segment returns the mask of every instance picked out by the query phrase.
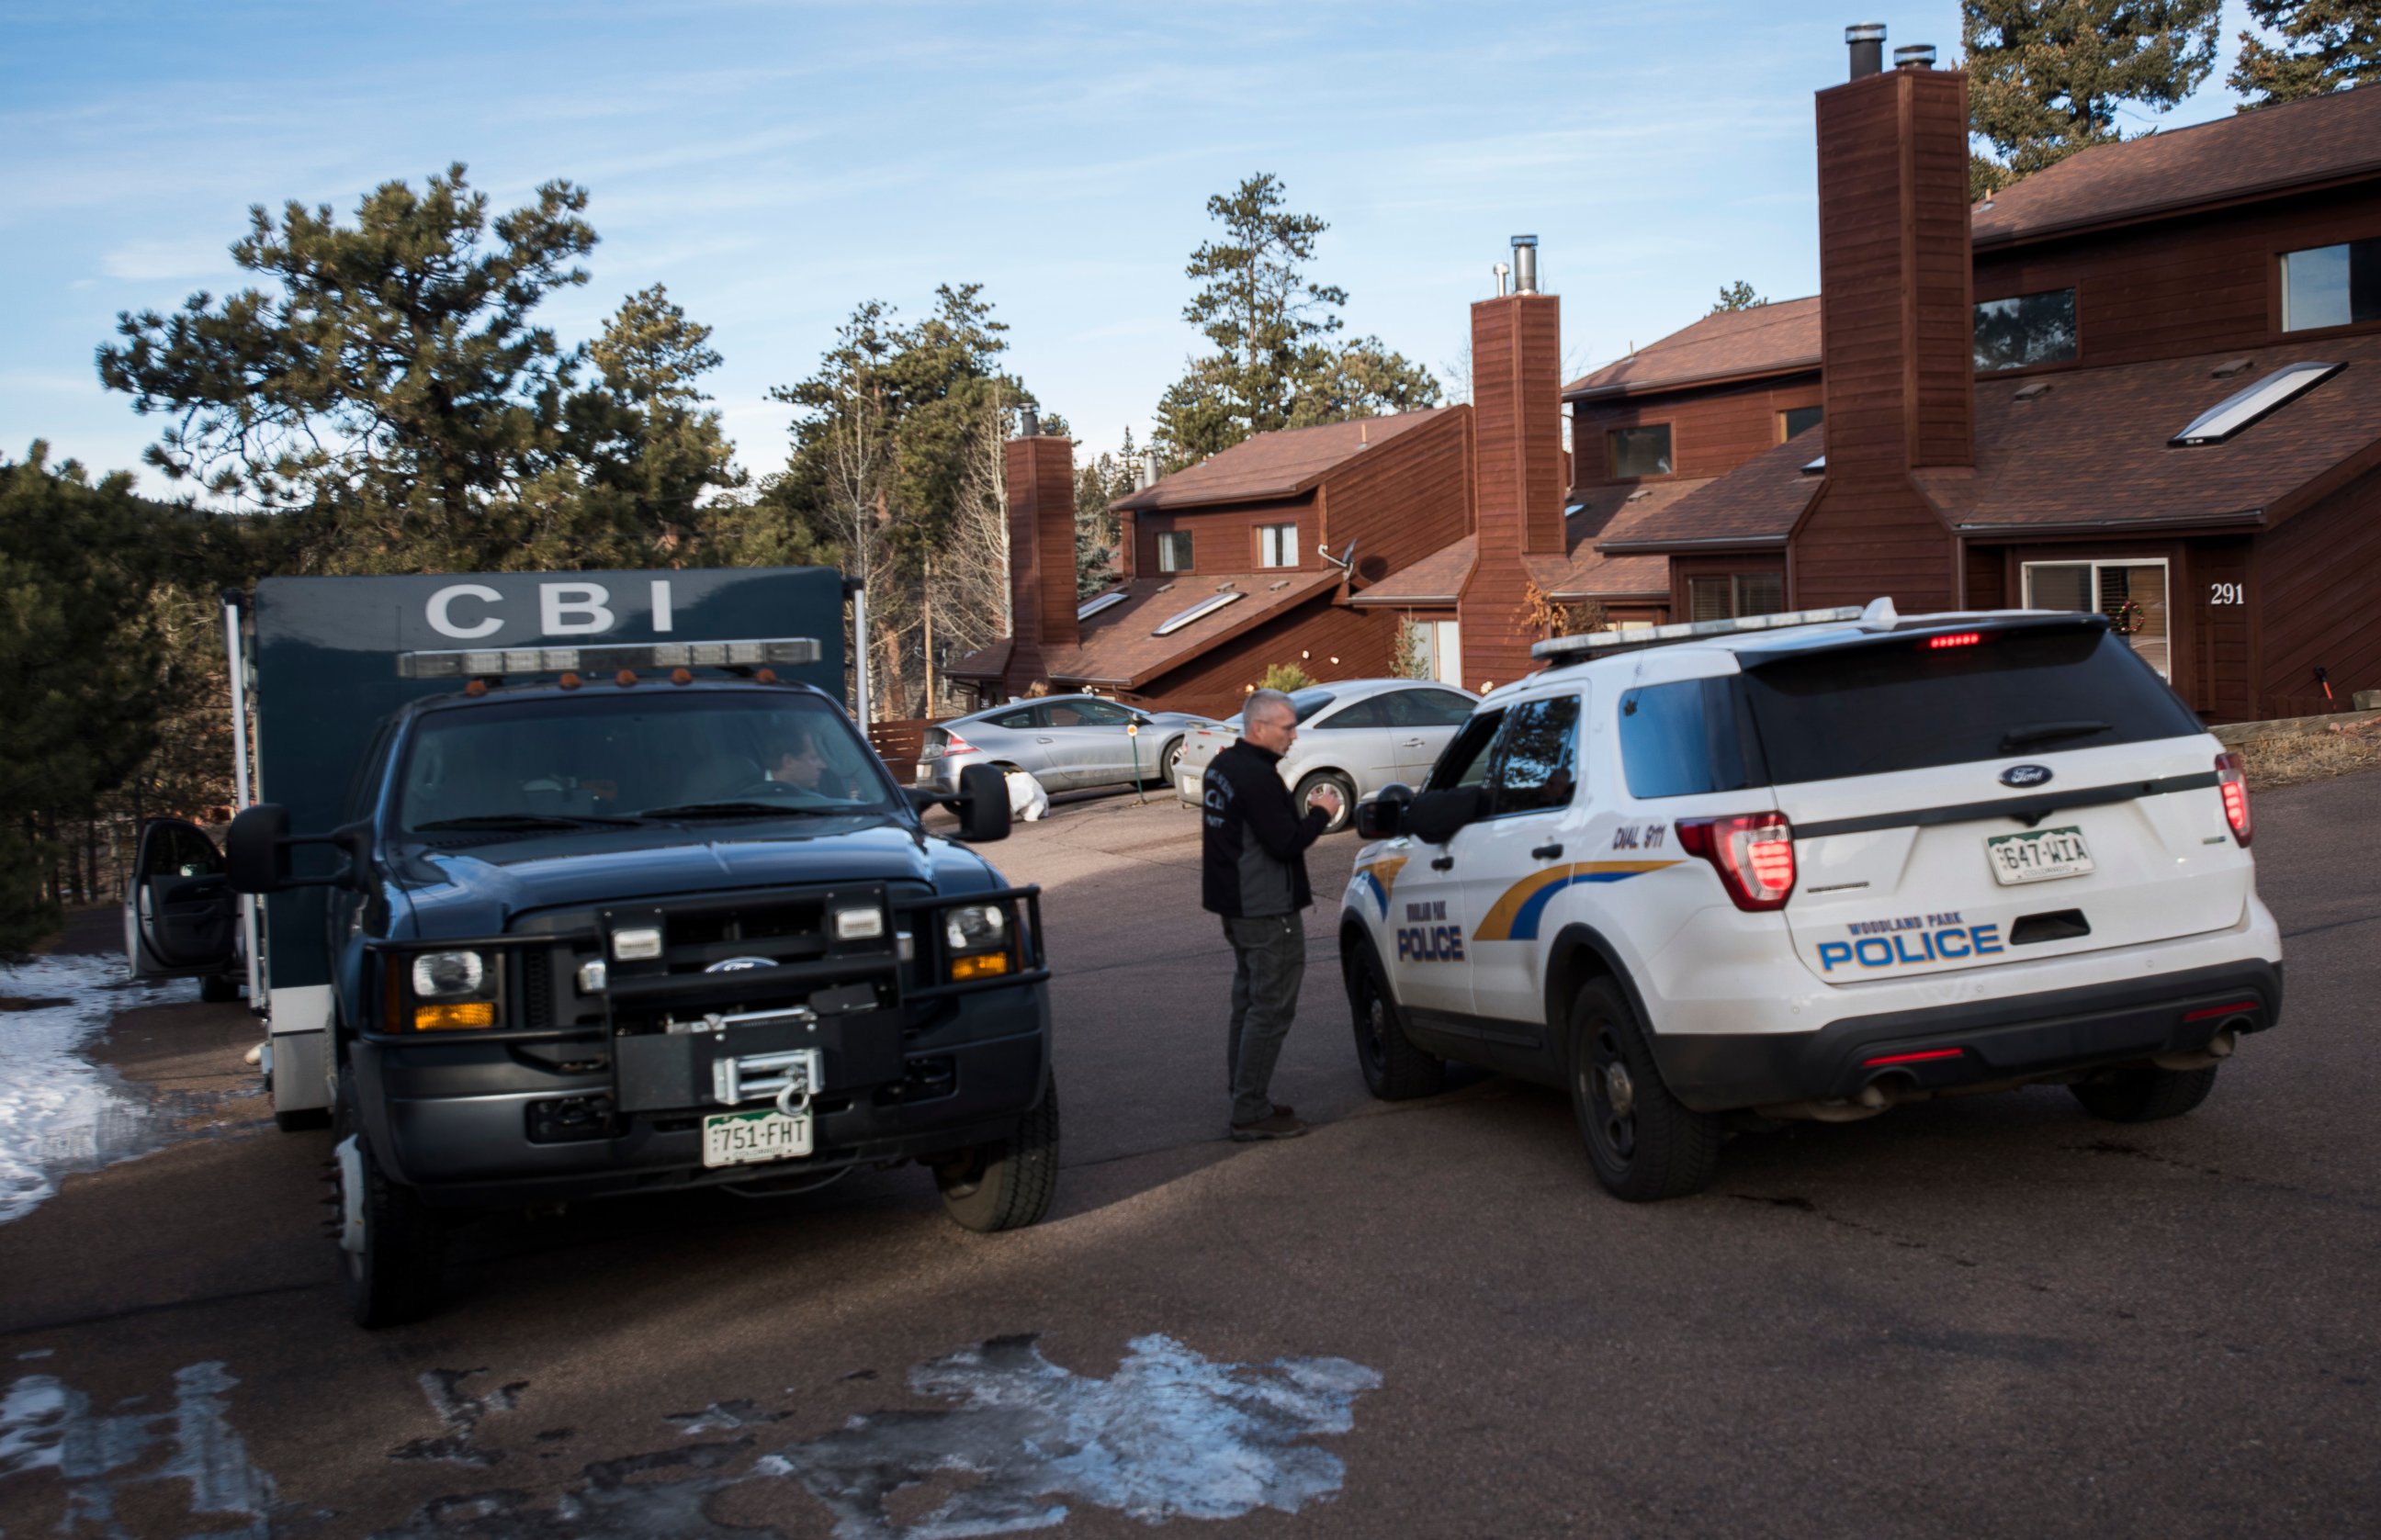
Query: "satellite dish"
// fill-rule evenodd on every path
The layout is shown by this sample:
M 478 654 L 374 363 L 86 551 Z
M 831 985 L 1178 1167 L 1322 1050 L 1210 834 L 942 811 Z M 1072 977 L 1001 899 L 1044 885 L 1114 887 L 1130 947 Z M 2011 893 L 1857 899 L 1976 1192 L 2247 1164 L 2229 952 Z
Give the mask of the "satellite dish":
M 1318 551 L 1323 559 L 1345 571 L 1352 573 L 1352 559 L 1357 541 L 1352 536 L 1344 552 L 1338 556 L 1333 556 L 1326 543 L 1318 545 Z

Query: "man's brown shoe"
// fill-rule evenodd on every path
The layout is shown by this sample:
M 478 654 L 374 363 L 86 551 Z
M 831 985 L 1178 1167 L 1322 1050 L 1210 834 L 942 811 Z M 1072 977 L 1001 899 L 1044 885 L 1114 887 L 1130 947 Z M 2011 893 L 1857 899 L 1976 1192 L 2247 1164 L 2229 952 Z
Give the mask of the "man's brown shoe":
M 1276 1106 L 1269 1116 L 1251 1122 L 1235 1122 L 1231 1125 L 1230 1137 L 1234 1142 L 1251 1142 L 1293 1138 L 1301 1136 L 1309 1131 L 1308 1125 L 1300 1121 L 1286 1108 Z

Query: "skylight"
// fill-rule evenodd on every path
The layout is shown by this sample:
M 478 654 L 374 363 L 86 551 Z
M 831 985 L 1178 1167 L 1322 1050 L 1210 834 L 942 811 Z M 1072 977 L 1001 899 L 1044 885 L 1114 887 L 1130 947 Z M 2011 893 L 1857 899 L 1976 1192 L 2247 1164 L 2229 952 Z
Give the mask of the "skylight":
M 1156 627 L 1152 634 L 1155 637 L 1166 637 L 1244 597 L 1243 591 L 1234 590 L 1215 594 L 1174 615 Z
M 2206 411 L 2169 441 L 2170 448 L 2220 443 L 2290 402 L 2346 367 L 2338 362 L 2302 362 L 2281 367 L 2264 379 L 2238 392 Z
M 1078 606 L 1077 618 L 1079 622 L 1122 602 L 1128 596 L 1124 591 L 1118 590 L 1098 596 Z

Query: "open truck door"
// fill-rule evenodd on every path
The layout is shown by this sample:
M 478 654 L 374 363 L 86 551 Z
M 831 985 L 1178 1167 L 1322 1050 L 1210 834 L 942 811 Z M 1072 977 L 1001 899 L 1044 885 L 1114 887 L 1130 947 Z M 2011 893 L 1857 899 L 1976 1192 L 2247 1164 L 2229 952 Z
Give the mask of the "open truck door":
M 228 884 L 225 859 L 211 838 L 197 826 L 180 819 L 152 819 L 142 825 L 125 905 L 127 959 L 135 976 L 146 978 L 201 977 L 202 999 L 226 1001 L 237 996 L 239 962 L 237 945 L 238 899 Z

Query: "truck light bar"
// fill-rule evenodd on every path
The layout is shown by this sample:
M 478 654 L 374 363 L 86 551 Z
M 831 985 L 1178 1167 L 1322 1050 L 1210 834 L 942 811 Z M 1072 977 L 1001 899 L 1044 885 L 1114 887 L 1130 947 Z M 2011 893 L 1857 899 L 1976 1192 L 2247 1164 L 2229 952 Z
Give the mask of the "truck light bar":
M 471 678 L 568 672 L 598 673 L 616 669 L 751 666 L 764 664 L 811 664 L 822 661 L 822 645 L 816 638 L 772 638 L 701 642 L 613 644 L 592 646 L 413 651 L 397 655 L 397 675 L 409 679 Z
M 1556 637 L 1532 644 L 1532 656 L 1545 659 L 1574 659 L 1606 651 L 1629 649 L 1699 638 L 1813 624 L 1867 620 L 1890 624 L 1897 618 L 1888 601 L 1879 600 L 1865 608 L 1850 606 L 1670 624 L 1628 631 L 1609 630 L 1572 637 Z

